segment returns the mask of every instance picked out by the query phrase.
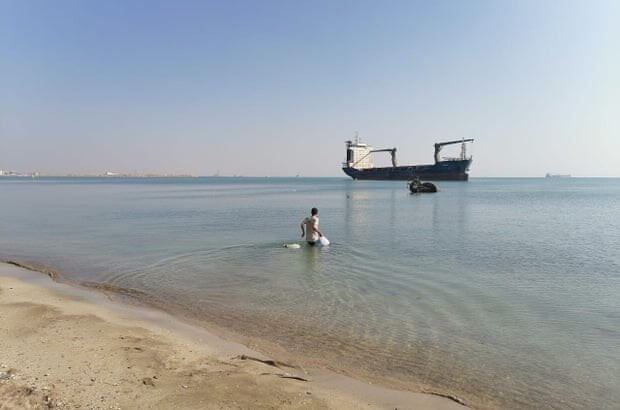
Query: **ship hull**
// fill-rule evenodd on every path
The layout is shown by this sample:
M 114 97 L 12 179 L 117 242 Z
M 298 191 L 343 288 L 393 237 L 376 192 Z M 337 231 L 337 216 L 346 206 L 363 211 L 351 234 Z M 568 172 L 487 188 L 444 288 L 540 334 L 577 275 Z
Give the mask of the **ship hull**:
M 469 176 L 468 171 L 471 163 L 471 159 L 463 160 L 440 161 L 433 165 L 416 165 L 410 166 L 380 167 L 359 169 L 350 167 L 343 167 L 343 172 L 354 179 L 363 180 L 411 180 L 415 177 L 426 180 L 448 180 L 467 181 Z

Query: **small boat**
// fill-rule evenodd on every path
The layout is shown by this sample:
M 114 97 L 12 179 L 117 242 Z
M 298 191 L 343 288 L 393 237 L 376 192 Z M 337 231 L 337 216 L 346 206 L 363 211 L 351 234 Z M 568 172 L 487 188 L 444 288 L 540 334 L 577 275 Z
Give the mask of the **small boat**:
M 416 178 L 408 183 L 409 189 L 411 193 L 433 193 L 439 191 L 436 185 L 432 183 L 428 182 L 422 182 L 417 178 Z

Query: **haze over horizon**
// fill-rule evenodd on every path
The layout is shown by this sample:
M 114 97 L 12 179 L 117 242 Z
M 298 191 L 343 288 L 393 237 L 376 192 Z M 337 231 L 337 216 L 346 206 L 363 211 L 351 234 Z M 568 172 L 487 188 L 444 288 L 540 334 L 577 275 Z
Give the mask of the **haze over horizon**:
M 52 2 L 0 0 L 0 169 L 53 174 L 114 172 L 206 175 L 283 176 L 340 176 L 346 141 L 358 132 L 363 141 L 377 148 L 398 147 L 398 164 L 432 163 L 434 142 L 474 137 L 471 176 L 543 176 L 547 172 L 580 176 L 620 176 L 620 1 L 517 1 L 513 2 L 327 1 L 301 2 L 271 1 L 129 1 L 117 2 L 62 0 Z M 376 155 L 377 165 L 389 164 L 389 156 Z M 445 150 L 446 155 L 457 154 L 458 147 Z

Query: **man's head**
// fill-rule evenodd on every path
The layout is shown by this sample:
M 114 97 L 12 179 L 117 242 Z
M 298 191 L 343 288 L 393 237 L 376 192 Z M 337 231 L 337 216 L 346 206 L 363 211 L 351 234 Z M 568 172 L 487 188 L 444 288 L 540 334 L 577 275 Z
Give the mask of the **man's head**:
M 313 216 L 318 214 L 318 209 L 316 208 L 312 208 L 311 211 L 311 215 Z

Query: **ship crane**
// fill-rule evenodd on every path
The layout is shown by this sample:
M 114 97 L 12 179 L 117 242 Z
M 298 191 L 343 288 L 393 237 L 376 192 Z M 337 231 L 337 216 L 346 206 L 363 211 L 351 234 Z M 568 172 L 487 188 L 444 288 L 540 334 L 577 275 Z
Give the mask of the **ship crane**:
M 385 148 L 387 149 L 383 149 L 373 150 L 369 152 L 390 152 L 391 154 L 392 163 L 393 167 L 396 167 L 397 165 L 396 154 L 396 148 Z
M 462 160 L 466 159 L 465 156 L 465 143 L 468 142 L 472 142 L 475 140 L 471 139 L 462 139 L 460 140 L 456 140 L 452 141 L 435 143 L 434 145 L 435 151 L 434 155 L 435 161 L 436 163 L 440 161 L 440 159 L 439 154 L 443 146 L 448 145 L 460 143 L 462 143 L 461 158 Z

